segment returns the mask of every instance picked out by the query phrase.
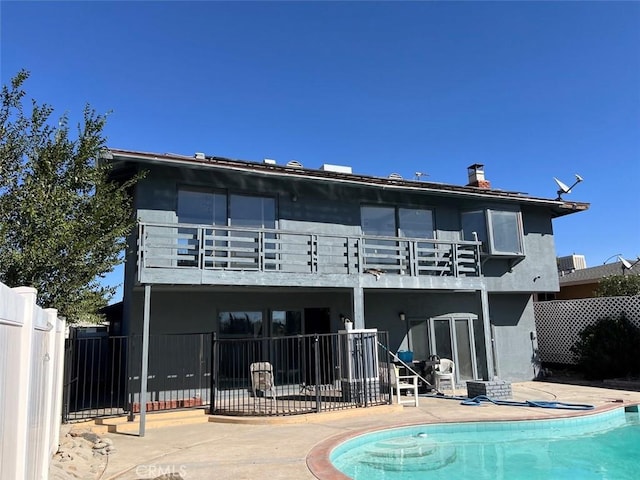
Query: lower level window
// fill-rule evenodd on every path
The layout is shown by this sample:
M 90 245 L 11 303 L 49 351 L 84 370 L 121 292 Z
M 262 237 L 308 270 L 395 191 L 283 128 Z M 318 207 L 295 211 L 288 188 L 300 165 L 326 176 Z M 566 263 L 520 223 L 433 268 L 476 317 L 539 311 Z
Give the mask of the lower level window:
M 302 334 L 302 311 L 273 311 L 271 317 L 271 335 L 275 337 L 297 335 Z
M 261 337 L 263 325 L 262 312 L 240 311 L 234 312 L 220 312 L 218 317 L 219 325 L 219 331 L 222 338 L 254 338 Z

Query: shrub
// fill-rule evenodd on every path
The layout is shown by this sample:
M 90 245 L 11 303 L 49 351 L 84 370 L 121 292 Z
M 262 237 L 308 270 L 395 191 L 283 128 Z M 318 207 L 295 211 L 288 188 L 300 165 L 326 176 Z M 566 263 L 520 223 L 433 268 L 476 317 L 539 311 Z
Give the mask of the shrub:
M 576 356 L 578 366 L 588 379 L 599 379 L 634 376 L 640 374 L 640 356 L 637 351 L 640 340 L 640 329 L 634 325 L 623 314 L 618 318 L 614 319 L 609 317 L 598 320 L 595 324 L 586 327 L 579 333 L 579 338 L 571 348 L 571 352 Z
M 633 275 L 614 275 L 605 277 L 601 279 L 595 292 L 595 296 L 599 297 L 618 296 L 631 296 L 640 294 L 640 275 Z

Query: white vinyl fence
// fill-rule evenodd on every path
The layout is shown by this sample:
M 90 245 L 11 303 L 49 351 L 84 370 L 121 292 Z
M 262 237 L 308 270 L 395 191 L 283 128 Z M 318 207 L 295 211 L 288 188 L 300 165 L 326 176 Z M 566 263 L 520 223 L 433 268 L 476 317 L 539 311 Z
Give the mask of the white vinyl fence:
M 627 319 L 635 325 L 640 327 L 640 295 L 634 296 L 604 297 L 538 302 L 534 303 L 536 327 L 540 360 L 544 362 L 570 365 L 575 363 L 574 357 L 570 350 L 571 346 L 578 340 L 580 332 L 588 325 L 595 324 L 598 320 L 606 317 L 617 318 L 624 313 Z
M 28 287 L 10 288 L 0 282 L 0 479 L 30 480 L 48 478 L 49 463 L 59 444 L 62 402 L 65 321 L 57 317 L 57 309 L 41 309 L 36 304 L 36 290 Z

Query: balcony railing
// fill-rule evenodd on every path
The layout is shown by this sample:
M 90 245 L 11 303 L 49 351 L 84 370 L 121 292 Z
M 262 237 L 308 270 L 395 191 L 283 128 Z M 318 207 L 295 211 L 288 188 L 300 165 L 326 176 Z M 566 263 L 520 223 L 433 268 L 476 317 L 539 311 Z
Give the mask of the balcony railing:
M 311 274 L 336 274 L 353 275 L 362 273 L 419 276 L 442 276 L 459 277 L 480 275 L 480 242 L 373 236 L 338 235 L 267 229 L 179 224 L 140 223 L 139 228 L 138 247 L 138 264 L 140 269 L 180 269 L 225 270 Z

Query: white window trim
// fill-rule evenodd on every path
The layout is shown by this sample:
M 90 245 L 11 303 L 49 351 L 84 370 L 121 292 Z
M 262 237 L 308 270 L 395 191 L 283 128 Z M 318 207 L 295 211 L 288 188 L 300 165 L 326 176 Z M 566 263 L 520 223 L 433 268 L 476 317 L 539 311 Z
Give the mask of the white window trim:
M 491 256 L 525 256 L 524 245 L 524 236 L 522 218 L 521 212 L 509 210 L 485 209 L 485 218 L 487 226 L 487 233 L 489 244 L 489 248 Z M 492 220 L 492 212 L 503 212 L 514 213 L 516 216 L 518 235 L 518 243 L 520 248 L 518 252 L 498 251 L 495 247 L 495 243 Z
M 526 256 L 525 250 L 524 233 L 522 217 L 522 213 L 520 211 L 491 208 L 481 208 L 461 212 L 461 214 L 481 212 L 484 216 L 485 229 L 487 238 L 482 242 L 484 248 L 481 253 L 486 256 L 507 258 L 522 257 Z M 520 247 L 520 251 L 516 252 L 498 251 L 495 247 L 495 242 L 493 229 L 493 225 L 491 219 L 491 212 L 503 212 L 514 213 L 516 216 L 518 235 L 518 242 Z

